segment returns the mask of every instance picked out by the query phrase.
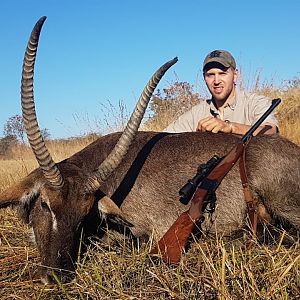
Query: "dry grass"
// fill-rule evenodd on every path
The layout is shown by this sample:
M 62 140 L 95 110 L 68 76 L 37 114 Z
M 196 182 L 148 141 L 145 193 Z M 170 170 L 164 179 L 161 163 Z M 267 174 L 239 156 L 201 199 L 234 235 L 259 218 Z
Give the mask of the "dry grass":
M 134 241 L 124 236 L 108 232 L 109 239 L 105 240 L 95 240 L 78 262 L 75 279 L 71 283 L 45 287 L 38 282 L 36 272 L 39 261 L 36 249 L 29 241 L 29 228 L 20 221 L 12 209 L 0 210 L 0 299 L 192 299 L 299 299 L 300 279 L 300 249 L 299 240 L 294 240 L 288 248 L 283 242 L 287 233 L 281 232 L 279 238 L 270 245 L 258 244 L 252 249 L 246 249 L 241 242 L 226 242 L 218 237 L 213 241 L 194 241 L 193 245 L 177 268 L 169 267 L 155 258 L 148 255 L 152 240 L 146 242 Z M 300 145 L 299 127 L 300 95 L 299 88 L 287 89 L 277 89 L 264 86 L 256 87 L 260 92 L 273 98 L 281 97 L 284 101 L 278 111 L 278 115 L 282 134 Z M 0 192 L 26 175 L 37 166 L 36 162 L 28 148 L 23 145 L 13 149 L 13 157 L 0 161 Z M 95 135 L 84 139 L 48 142 L 48 147 L 57 162 L 82 148 L 95 139 Z M 152 129 L 161 130 L 160 126 L 164 126 L 169 115 L 166 109 L 162 109 L 155 122 L 151 122 Z M 172 105 L 171 110 L 176 109 Z
M 7 299 L 297 299 L 300 283 L 300 245 L 296 242 L 288 249 L 279 242 L 272 246 L 265 246 L 257 245 L 251 249 L 247 249 L 240 243 L 226 243 L 220 239 L 204 242 L 195 242 L 178 267 L 170 267 L 155 258 L 148 255 L 151 243 L 136 243 L 122 235 L 111 233 L 106 241 L 97 240 L 91 245 L 78 263 L 75 279 L 70 283 L 47 287 L 40 284 L 35 278 L 35 272 L 38 261 L 37 253 L 34 247 L 27 243 L 28 229 L 18 221 L 13 212 L 8 209 L 1 224 L 0 285 L 0 299 Z
M 298 83 L 291 86 L 287 86 L 282 83 L 282 87 L 275 87 L 270 83 L 262 85 L 255 85 L 254 92 L 264 95 L 272 99 L 277 98 L 282 98 L 282 103 L 278 107 L 277 112 L 277 116 L 279 121 L 280 131 L 281 134 L 297 144 L 300 145 L 300 85 L 298 81 L 296 82 Z

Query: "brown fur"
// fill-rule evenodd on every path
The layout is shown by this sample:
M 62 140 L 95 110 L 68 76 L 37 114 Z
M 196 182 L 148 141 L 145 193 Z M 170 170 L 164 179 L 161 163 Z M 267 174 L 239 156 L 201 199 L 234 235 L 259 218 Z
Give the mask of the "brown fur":
M 57 164 L 65 180 L 64 189 L 57 191 L 50 187 L 44 178 L 40 169 L 36 169 L 19 184 L 9 189 L 0 196 L 0 208 L 10 205 L 18 205 L 22 214 L 22 218 L 32 226 L 43 265 L 47 267 L 43 269 L 44 282 L 50 272 L 47 268 L 74 269 L 73 263 L 76 256 L 79 230 L 87 222 L 96 228 L 106 218 L 128 225 L 135 236 L 149 235 L 154 231 L 159 239 L 180 214 L 189 208 L 179 202 L 178 191 L 195 173 L 199 164 L 205 162 L 215 154 L 223 156 L 237 143 L 238 137 L 224 134 L 196 133 L 169 134 L 165 133 L 139 132 L 121 164 L 94 195 L 84 193 L 84 181 L 90 174 L 109 154 L 120 135 L 119 132 L 102 137 L 81 151 Z M 300 229 L 300 147 L 280 136 L 256 136 L 249 144 L 246 151 L 246 164 L 249 181 L 252 190 L 266 208 L 268 213 L 286 220 L 294 226 Z M 235 166 L 224 179 L 217 191 L 217 203 L 215 213 L 211 216 L 207 214 L 202 229 L 209 234 L 218 233 L 228 235 L 244 226 L 246 217 L 246 209 L 237 166 Z M 97 203 L 105 195 L 109 196 L 117 206 L 106 200 L 99 211 Z

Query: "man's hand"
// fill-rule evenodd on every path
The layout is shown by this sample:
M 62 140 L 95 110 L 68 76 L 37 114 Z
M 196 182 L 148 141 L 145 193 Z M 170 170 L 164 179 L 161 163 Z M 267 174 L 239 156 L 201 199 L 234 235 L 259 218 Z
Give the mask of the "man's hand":
M 223 121 L 217 118 L 213 117 L 208 117 L 199 121 L 197 128 L 197 131 L 206 132 L 204 131 L 209 131 L 213 133 L 223 132 L 224 133 L 232 133 L 232 124 L 228 121 Z

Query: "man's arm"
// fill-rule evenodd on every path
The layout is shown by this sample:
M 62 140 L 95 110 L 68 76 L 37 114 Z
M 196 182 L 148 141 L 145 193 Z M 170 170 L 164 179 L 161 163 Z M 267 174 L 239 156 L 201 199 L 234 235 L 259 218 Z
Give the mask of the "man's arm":
M 206 132 L 204 131 L 209 131 L 213 133 L 221 132 L 226 133 L 231 133 L 236 134 L 243 135 L 249 130 L 251 126 L 239 123 L 227 121 L 224 121 L 220 119 L 213 117 L 208 117 L 199 121 L 197 128 L 197 131 Z M 258 128 L 254 133 L 254 135 L 258 135 L 257 134 L 262 131 L 265 134 L 274 134 L 278 132 L 278 129 L 276 125 L 269 122 L 267 122 L 262 125 L 258 127 Z
M 269 134 L 270 135 L 278 133 L 278 127 L 274 124 L 266 122 L 257 128 L 253 135 L 255 136 L 256 135 L 260 132 L 265 134 Z M 232 133 L 237 134 L 243 135 L 249 130 L 251 126 L 237 123 L 232 122 Z
M 251 116 L 249 120 L 251 124 L 247 125 L 243 123 L 235 122 L 231 122 L 231 120 L 223 120 L 219 118 L 210 116 L 206 118 L 200 119 L 197 126 L 197 131 L 209 131 L 215 133 L 219 132 L 230 133 L 236 134 L 243 135 L 250 129 L 251 125 L 255 123 L 263 114 L 270 105 L 271 101 L 272 100 L 267 97 L 254 94 L 250 94 L 245 97 L 241 99 L 245 105 L 246 113 Z M 262 125 L 254 132 L 256 136 L 259 132 L 267 134 L 273 134 L 278 133 L 278 122 L 276 116 L 273 111 L 266 119 Z

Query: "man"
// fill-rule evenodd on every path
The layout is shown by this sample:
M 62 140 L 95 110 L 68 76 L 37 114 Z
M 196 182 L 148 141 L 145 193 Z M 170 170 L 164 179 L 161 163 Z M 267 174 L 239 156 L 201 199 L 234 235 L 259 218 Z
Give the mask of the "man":
M 229 52 L 224 50 L 215 50 L 208 54 L 205 59 L 203 65 L 203 74 L 205 82 L 212 96 L 209 100 L 203 101 L 182 115 L 164 130 L 166 132 L 209 131 L 213 133 L 222 132 L 244 135 L 249 129 L 271 105 L 271 100 L 266 97 L 241 91 L 236 88 L 238 73 L 235 60 Z M 264 133 L 271 134 L 278 132 L 278 123 L 273 112 L 266 119 L 262 125 L 255 131 L 254 135 L 263 130 Z

